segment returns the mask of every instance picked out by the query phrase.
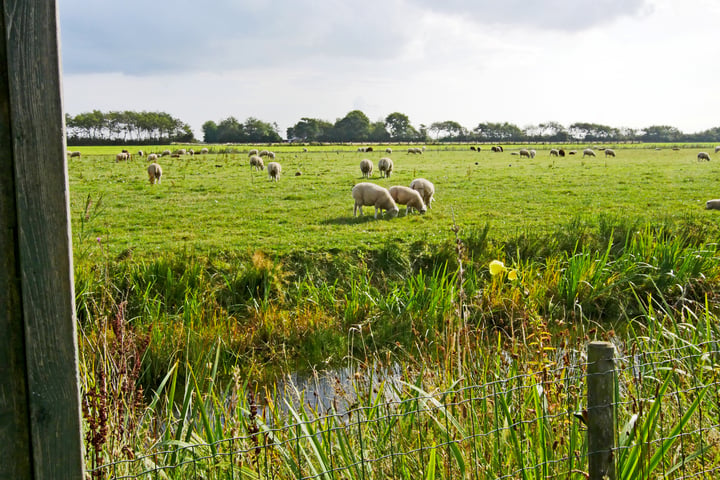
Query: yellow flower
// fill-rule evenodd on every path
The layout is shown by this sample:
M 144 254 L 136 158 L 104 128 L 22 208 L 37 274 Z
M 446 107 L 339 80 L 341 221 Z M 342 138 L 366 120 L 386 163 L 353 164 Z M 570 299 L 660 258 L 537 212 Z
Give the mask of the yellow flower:
M 511 270 L 510 270 L 508 274 L 508 279 L 511 280 L 516 280 L 517 278 L 517 270 L 515 269 Z
M 505 272 L 507 269 L 501 261 L 497 260 L 494 260 L 490 262 L 489 267 L 490 274 L 494 276 L 495 275 Z

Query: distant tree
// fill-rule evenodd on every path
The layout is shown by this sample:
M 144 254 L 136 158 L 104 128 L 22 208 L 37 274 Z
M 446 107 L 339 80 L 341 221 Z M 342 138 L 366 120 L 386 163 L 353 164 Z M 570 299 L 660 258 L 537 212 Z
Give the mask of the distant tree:
M 389 138 L 394 141 L 408 141 L 414 139 L 417 135 L 417 131 L 412 127 L 408 116 L 399 112 L 395 112 L 388 115 L 385 119 L 384 126 L 389 134 Z
M 521 141 L 525 140 L 525 134 L 518 126 L 507 122 L 503 123 L 480 123 L 473 131 L 476 137 L 479 141 L 494 142 Z
M 286 132 L 287 139 L 292 141 L 297 140 L 308 142 L 313 141 L 320 141 L 327 140 L 333 129 L 333 124 L 327 121 L 307 117 L 303 117 L 300 121 L 293 126 L 288 128 Z
M 247 140 L 243 126 L 236 118 L 231 116 L 221 121 L 218 125 L 218 130 L 217 143 L 242 143 Z
M 215 122 L 210 120 L 205 122 L 202 126 L 203 134 L 203 141 L 206 143 L 218 143 L 218 126 Z
M 336 121 L 333 127 L 332 134 L 332 141 L 345 142 L 354 141 L 358 142 L 367 141 L 370 131 L 370 122 L 367 116 L 361 110 L 353 110 L 343 118 Z
M 467 130 L 457 122 L 453 121 L 445 121 L 441 122 L 433 122 L 429 128 L 430 132 L 435 132 L 435 139 L 441 141 L 460 141 L 465 140 L 468 134 Z
M 369 131 L 368 140 L 375 142 L 383 142 L 391 140 L 391 137 L 386 128 L 386 123 L 382 120 L 370 124 Z
M 277 131 L 278 129 L 277 124 L 272 124 L 250 117 L 244 122 L 243 129 L 244 137 L 246 142 L 259 143 L 269 143 L 282 141 L 282 139 Z
M 682 141 L 684 136 L 677 128 L 670 126 L 662 125 L 664 126 L 652 126 L 645 128 L 640 137 L 642 141 L 651 143 L 674 142 Z
M 617 129 L 607 126 L 598 124 L 582 122 L 577 122 L 569 126 L 569 136 L 578 141 L 592 142 L 615 141 L 620 137 L 619 133 Z

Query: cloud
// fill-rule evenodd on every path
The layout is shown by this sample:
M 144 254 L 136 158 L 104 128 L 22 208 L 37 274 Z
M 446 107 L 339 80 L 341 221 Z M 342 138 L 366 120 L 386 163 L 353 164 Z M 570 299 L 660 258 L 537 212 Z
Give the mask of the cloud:
M 342 58 L 383 59 L 397 55 L 408 38 L 410 29 L 392 20 L 401 16 L 401 0 L 370 0 L 366 2 L 295 0 L 269 1 L 260 0 L 191 2 L 187 0 L 148 1 L 142 0 L 106 1 L 60 0 L 61 37 L 64 54 L 64 71 L 68 73 L 101 73 L 116 72 L 137 75 L 148 75 L 158 72 L 191 70 L 220 71 L 252 66 L 304 62 L 317 58 Z
M 621 17 L 649 13 L 650 8 L 646 0 L 492 0 L 444 0 L 439 2 L 435 0 L 410 0 L 416 5 L 440 14 L 461 16 L 466 20 L 486 25 L 517 26 L 531 27 L 542 29 L 575 32 L 587 29 L 597 25 L 613 21 Z

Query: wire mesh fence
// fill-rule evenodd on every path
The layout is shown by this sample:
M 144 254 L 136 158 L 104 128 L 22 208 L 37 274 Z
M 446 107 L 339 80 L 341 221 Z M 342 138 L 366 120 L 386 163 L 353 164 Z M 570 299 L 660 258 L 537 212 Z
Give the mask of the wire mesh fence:
M 588 360 L 585 352 L 565 352 L 546 362 L 529 367 L 516 365 L 511 358 L 497 359 L 497 370 L 505 373 L 491 382 L 476 382 L 485 373 L 472 370 L 443 390 L 428 388 L 433 382 L 421 376 L 413 383 L 393 377 L 353 383 L 353 396 L 313 403 L 300 392 L 296 399 L 270 399 L 261 403 L 252 398 L 235 409 L 217 405 L 217 399 L 196 397 L 196 406 L 204 413 L 195 421 L 178 412 L 174 424 L 157 426 L 157 436 L 149 439 L 144 453 L 90 467 L 87 472 L 94 478 L 315 479 L 436 478 L 459 479 L 506 479 L 589 478 L 588 417 L 594 415 L 587 407 Z M 678 344 L 675 348 L 654 351 L 649 341 L 646 348 L 616 354 L 613 381 L 615 404 L 609 405 L 615 420 L 614 445 L 611 455 L 617 478 L 713 478 L 720 473 L 720 352 L 716 342 Z

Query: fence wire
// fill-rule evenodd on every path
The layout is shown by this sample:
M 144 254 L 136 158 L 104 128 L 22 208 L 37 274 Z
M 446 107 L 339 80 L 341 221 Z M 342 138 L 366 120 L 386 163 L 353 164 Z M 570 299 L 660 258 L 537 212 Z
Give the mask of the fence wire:
M 143 452 L 87 469 L 92 478 L 129 479 L 203 478 L 208 479 L 369 479 L 388 478 L 509 479 L 587 478 L 588 452 L 585 399 L 587 372 L 586 355 L 578 354 L 571 361 L 539 365 L 536 371 L 517 372 L 518 365 L 508 369 L 508 377 L 475 385 L 470 376 L 441 391 L 430 388 L 431 382 L 378 381 L 353 384 L 353 402 L 338 407 L 336 399 L 327 407 L 309 402 L 305 397 L 259 405 L 249 404 L 232 415 L 222 408 L 195 421 L 178 416 L 173 424 L 165 425 Z M 671 349 L 623 352 L 616 355 L 615 452 L 617 478 L 714 479 L 720 472 L 720 352 L 716 342 L 683 344 Z M 232 432 L 227 438 L 215 438 L 221 432 Z

